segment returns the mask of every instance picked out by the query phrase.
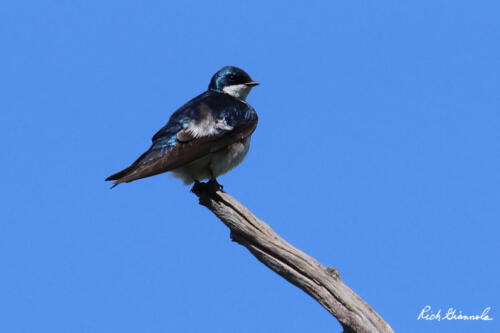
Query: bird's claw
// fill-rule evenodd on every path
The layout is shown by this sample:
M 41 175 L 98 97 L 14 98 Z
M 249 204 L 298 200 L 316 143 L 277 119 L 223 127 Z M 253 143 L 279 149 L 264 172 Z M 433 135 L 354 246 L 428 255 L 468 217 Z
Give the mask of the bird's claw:
M 223 192 L 223 187 L 222 185 L 218 183 L 216 179 L 211 179 L 211 180 L 205 183 L 199 182 L 200 181 L 195 181 L 195 183 L 192 188 L 191 191 L 196 194 L 207 193 L 215 194 L 218 190 L 219 191 Z
M 223 192 L 223 185 L 219 184 L 216 179 L 211 179 L 211 180 L 207 182 L 207 185 L 215 192 L 219 191 Z

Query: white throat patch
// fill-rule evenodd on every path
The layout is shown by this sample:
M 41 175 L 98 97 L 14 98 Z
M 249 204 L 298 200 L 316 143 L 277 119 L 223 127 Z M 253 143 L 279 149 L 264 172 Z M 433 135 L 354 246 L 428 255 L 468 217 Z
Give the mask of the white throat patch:
M 235 84 L 237 85 L 233 85 L 227 86 L 223 88 L 223 92 L 236 98 L 245 101 L 252 88 L 251 86 L 248 86 L 244 84 Z

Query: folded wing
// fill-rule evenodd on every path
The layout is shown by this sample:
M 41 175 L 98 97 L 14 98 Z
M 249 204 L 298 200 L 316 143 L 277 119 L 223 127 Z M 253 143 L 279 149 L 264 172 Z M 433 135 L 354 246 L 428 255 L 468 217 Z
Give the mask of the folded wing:
M 258 119 L 252 108 L 251 117 L 247 117 L 241 118 L 237 121 L 232 120 L 232 125 L 229 125 L 224 118 L 218 118 L 215 123 L 214 128 L 206 132 L 201 131 L 187 122 L 184 126 L 180 125 L 176 128 L 171 126 L 161 130 L 153 138 L 153 144 L 150 149 L 143 154 L 131 165 L 127 168 L 107 178 L 106 181 L 114 181 L 113 187 L 121 183 L 134 181 L 135 180 L 148 177 L 172 170 L 196 160 L 208 154 L 216 152 L 251 135 L 256 128 Z

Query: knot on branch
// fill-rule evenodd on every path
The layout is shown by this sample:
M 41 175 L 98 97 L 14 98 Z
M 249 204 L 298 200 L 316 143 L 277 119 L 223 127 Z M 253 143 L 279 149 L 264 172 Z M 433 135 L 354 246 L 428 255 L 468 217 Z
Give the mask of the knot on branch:
M 329 275 L 333 277 L 333 278 L 337 280 L 341 280 L 339 273 L 339 271 L 335 268 L 331 266 L 328 266 L 326 269 Z

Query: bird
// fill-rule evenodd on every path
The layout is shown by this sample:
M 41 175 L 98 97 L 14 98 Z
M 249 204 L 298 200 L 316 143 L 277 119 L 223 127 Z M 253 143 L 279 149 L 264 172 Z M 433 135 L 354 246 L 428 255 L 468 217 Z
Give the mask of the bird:
M 224 187 L 217 182 L 217 177 L 228 172 L 242 162 L 249 151 L 251 136 L 257 126 L 258 116 L 254 108 L 247 103 L 246 99 L 251 90 L 260 83 L 254 81 L 243 69 L 233 66 L 224 66 L 212 76 L 207 90 L 189 101 L 174 112 L 170 117 L 167 123 L 153 136 L 150 148 L 128 167 L 106 178 L 105 181 L 113 181 L 112 188 L 122 183 L 127 183 L 166 172 L 171 172 L 173 176 L 181 179 L 185 185 L 195 184 L 200 186 L 202 180 L 208 180 L 205 184 L 209 184 L 220 190 Z

